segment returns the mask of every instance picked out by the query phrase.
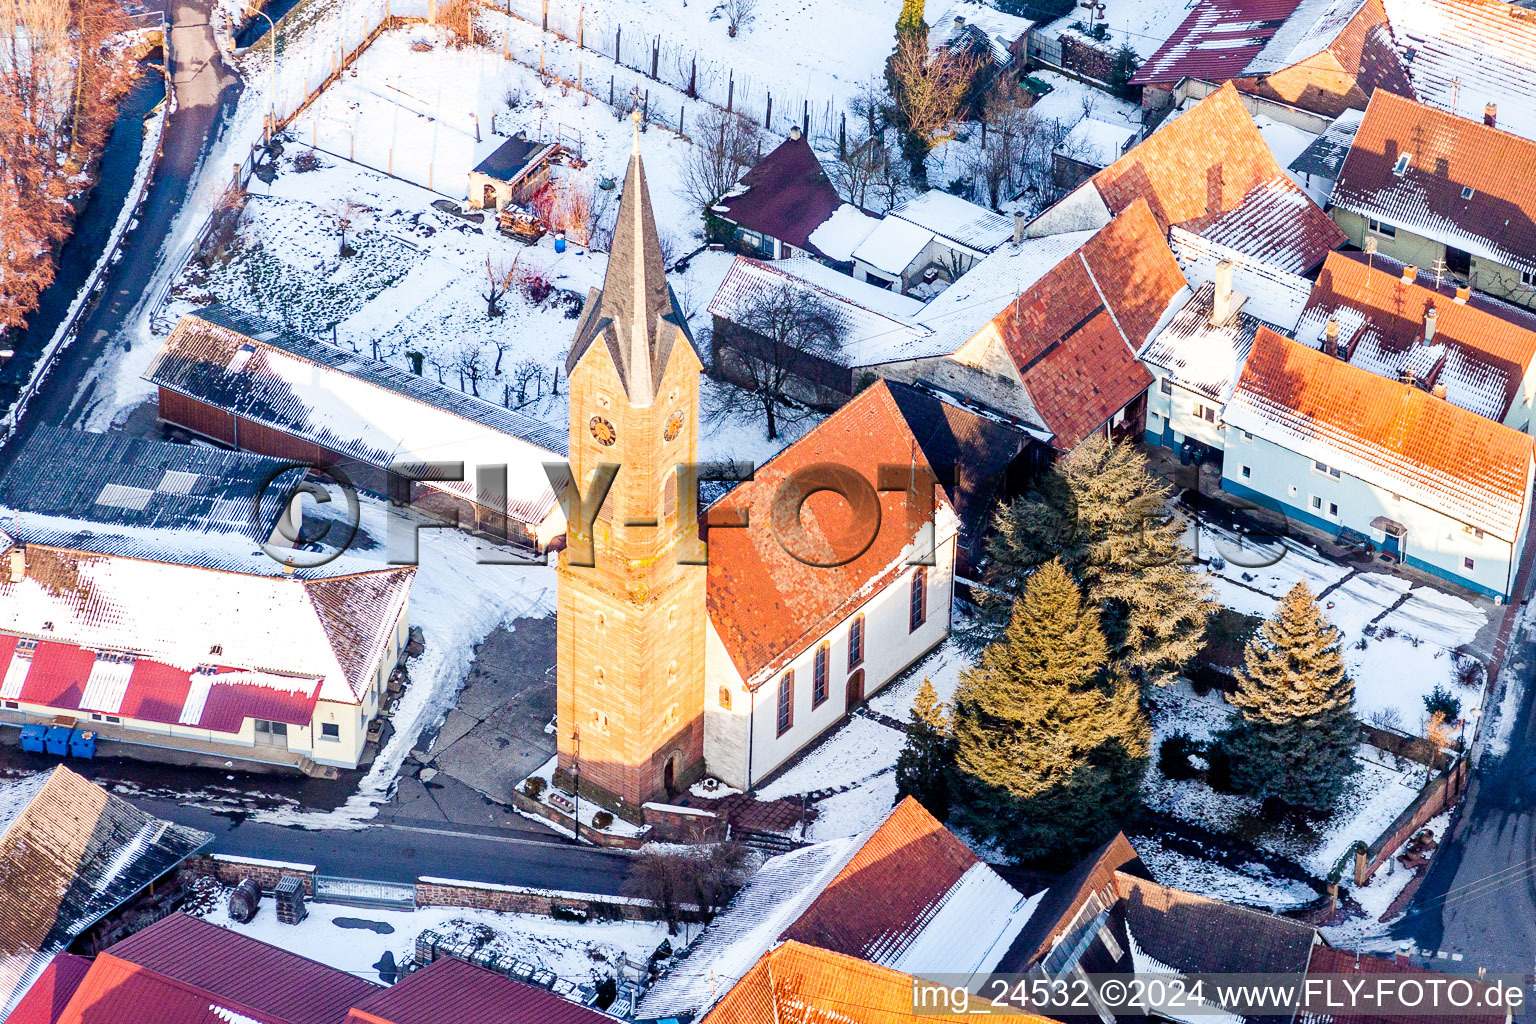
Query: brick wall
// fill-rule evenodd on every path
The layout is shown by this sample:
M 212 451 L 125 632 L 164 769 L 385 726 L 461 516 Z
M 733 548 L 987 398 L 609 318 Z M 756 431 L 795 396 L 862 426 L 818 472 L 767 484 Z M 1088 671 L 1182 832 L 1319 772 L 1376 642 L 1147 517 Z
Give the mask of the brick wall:
M 1381 866 L 1417 831 L 1431 819 L 1454 806 L 1464 789 L 1468 778 L 1469 760 L 1463 757 L 1454 767 L 1438 776 L 1426 786 L 1412 804 L 1378 837 L 1356 856 L 1355 883 L 1363 886 Z
M 565 893 L 548 890 L 510 886 L 482 886 L 471 883 L 432 879 L 418 879 L 416 886 L 416 903 L 418 907 L 429 906 L 463 907 L 503 912 L 554 916 L 558 911 L 583 913 L 592 919 L 623 920 L 660 920 L 663 916 L 659 908 L 648 901 L 623 897 L 605 897 L 593 894 Z
M 274 863 L 248 860 L 224 856 L 197 856 L 188 859 L 183 866 L 189 873 L 216 878 L 223 885 L 234 886 L 247 877 L 256 880 L 264 893 L 270 893 L 282 877 L 290 875 L 299 877 L 303 882 L 306 894 L 314 896 L 316 870 L 313 866 L 293 865 L 278 865 Z

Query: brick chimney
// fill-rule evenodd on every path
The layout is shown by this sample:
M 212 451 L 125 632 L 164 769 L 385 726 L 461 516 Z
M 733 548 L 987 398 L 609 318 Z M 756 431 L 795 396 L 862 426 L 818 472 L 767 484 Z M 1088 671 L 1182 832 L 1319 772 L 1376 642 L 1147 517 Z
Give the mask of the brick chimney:
M 1232 290 L 1235 265 L 1231 260 L 1220 262 L 1215 269 L 1215 291 L 1210 319 L 1210 323 L 1215 326 L 1221 326 L 1231 322 L 1245 303 L 1246 297 Z
M 1454 303 L 1466 305 L 1469 300 L 1471 291 L 1470 286 L 1457 286 Z
M 1434 397 L 1443 400 L 1447 398 L 1447 386 L 1443 383 L 1435 383 L 1432 389 L 1432 393 Z
M 1483 116 L 1484 124 L 1489 127 L 1496 127 L 1497 107 L 1495 103 L 1490 102 L 1485 105 Z
M 1427 345 L 1432 343 L 1436 333 L 1437 321 L 1438 314 L 1435 307 L 1431 306 L 1426 309 L 1424 316 L 1424 326 L 1423 343 Z
M 1410 265 L 1403 267 L 1402 277 L 1402 281 L 1408 283 L 1412 283 L 1416 280 L 1417 272 L 1417 267 Z
M 14 583 L 21 583 L 26 577 L 26 559 L 24 546 L 16 543 L 9 552 L 9 582 Z
M 1016 211 L 1013 214 L 1013 244 L 1018 245 L 1022 243 L 1025 234 L 1026 220 L 1022 212 Z
M 1329 317 L 1325 327 L 1325 350 L 1328 355 L 1336 357 L 1339 353 L 1339 345 L 1340 325 L 1337 317 Z
M 792 126 L 789 131 L 788 138 L 793 141 L 801 139 L 803 134 L 802 129 L 798 126 Z

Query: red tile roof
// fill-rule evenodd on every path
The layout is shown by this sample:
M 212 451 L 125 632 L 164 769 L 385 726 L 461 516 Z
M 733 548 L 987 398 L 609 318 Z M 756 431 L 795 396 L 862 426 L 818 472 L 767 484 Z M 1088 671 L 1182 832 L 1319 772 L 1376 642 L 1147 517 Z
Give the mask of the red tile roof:
M 1421 389 L 1376 375 L 1261 327 L 1226 414 L 1228 424 L 1255 433 L 1434 508 L 1505 541 L 1513 541 L 1525 519 L 1527 482 L 1532 460 L 1532 437 L 1460 408 Z
M 807 138 L 786 139 L 745 174 L 739 185 L 747 187 L 744 193 L 721 198 L 716 204 L 716 212 L 735 223 L 807 251 L 820 252 L 809 241 L 809 235 L 843 204 Z
M 1230 82 L 1166 125 L 1090 179 L 1112 213 L 1119 214 L 1139 198 L 1146 200 L 1161 229 L 1177 224 L 1202 235 L 1213 225 L 1226 236 L 1223 242 L 1259 259 L 1295 272 L 1304 272 L 1321 263 L 1327 252 L 1345 240 L 1342 230 L 1286 176 L 1258 131 L 1236 88 Z M 1249 210 L 1237 214 L 1237 229 L 1222 218 L 1247 206 Z M 1277 203 L 1285 216 L 1274 217 Z
M 55 1024 L 249 1024 L 298 1024 L 231 999 L 118 958 L 107 952 L 97 957 Z M 243 965 L 231 962 L 228 969 L 238 971 Z M 252 978 L 257 982 L 280 979 Z M 196 956 L 207 956 L 205 952 L 196 950 Z M 335 1024 L 339 1017 L 324 1022 Z
M 1309 978 L 1331 975 L 1354 976 L 1366 975 L 1411 977 L 1419 980 L 1440 979 L 1440 985 L 1450 982 L 1451 976 L 1407 963 L 1318 944 L 1312 951 L 1308 972 Z M 1358 1014 L 1303 1012 L 1296 1017 L 1298 1024 L 1453 1024 L 1502 1024 L 1506 1017 L 1504 1013 L 1423 1015 L 1388 1014 L 1377 1011 Z M 1475 979 L 1458 976 L 1458 980 L 1465 980 L 1480 992 L 1490 987 Z
M 1133 84 L 1175 83 L 1186 76 L 1220 83 L 1238 77 L 1297 8 L 1302 0 L 1202 0 L 1154 54 L 1143 63 L 1131 80 Z
M 265 1015 L 294 1024 L 337 1024 L 349 1010 L 380 990 L 367 980 L 180 912 L 162 920 L 110 947 L 107 952 L 117 959 L 147 969 L 191 987 L 252 1008 Z
M 61 952 L 56 955 L 6 1018 L 6 1024 L 55 1024 L 69 1000 L 80 985 L 91 965 L 90 959 Z
M 767 952 L 703 1019 L 702 1024 L 806 1024 L 834 1021 L 844 1024 L 922 1024 L 926 1022 L 974 1021 L 975 1015 L 919 1012 L 914 1007 L 913 976 L 851 957 L 790 940 Z M 1008 1018 L 1027 1024 L 1041 1024 L 1048 1019 L 1031 1015 Z
M 976 855 L 910 796 L 904 799 L 819 895 L 781 937 L 871 960 L 877 959 L 882 949 L 926 924 L 934 907 L 978 860 Z
M 1013 360 L 1056 448 L 1067 451 L 1102 426 L 1150 385 L 1152 378 L 1135 356 L 1187 284 L 1145 200 L 1137 199 L 1071 256 L 1056 266 L 990 321 Z
M 386 989 L 380 990 L 355 1005 L 345 1019 L 346 1024 L 611 1024 L 613 1018 L 564 999 L 544 989 L 518 981 L 450 957 L 442 957 Z
M 1351 364 L 1396 378 L 1424 338 L 1426 314 L 1432 308 L 1437 316 L 1432 348 L 1447 350 L 1435 365 L 1434 377 L 1420 377 L 1425 384 L 1445 383 L 1451 403 L 1503 422 L 1536 355 L 1536 330 L 1519 327 L 1477 305 L 1456 302 L 1432 288 L 1404 281 L 1400 274 L 1372 267 L 1335 252 L 1329 256 L 1309 298 L 1296 330 L 1298 340 L 1317 348 L 1328 318 L 1339 318 L 1342 339 L 1348 342 Z
M 930 467 L 884 381 L 872 385 L 759 470 L 752 481 L 739 485 L 709 509 L 707 598 L 710 619 L 739 674 L 754 687 L 875 594 L 877 590 L 909 570 L 903 555 L 923 523 L 910 521 L 905 491 L 879 491 L 880 517 L 873 541 L 859 555 L 836 567 L 815 567 L 791 555 L 781 544 L 772 525 L 777 489 L 791 474 L 822 463 L 837 463 L 877 488 L 880 465 Z M 855 521 L 847 501 L 824 490 L 805 500 L 801 520 L 808 533 L 840 557 L 851 556 L 865 537 L 864 520 Z M 724 513 L 746 509 L 750 524 L 745 528 L 720 528 Z M 953 515 L 947 495 L 936 488 L 935 511 Z
M 1333 188 L 1332 204 L 1517 269 L 1536 271 L 1536 187 L 1528 175 L 1510 171 L 1536 165 L 1536 142 L 1381 90 L 1374 94 Z M 1409 157 L 1401 174 L 1395 169 L 1403 155 Z

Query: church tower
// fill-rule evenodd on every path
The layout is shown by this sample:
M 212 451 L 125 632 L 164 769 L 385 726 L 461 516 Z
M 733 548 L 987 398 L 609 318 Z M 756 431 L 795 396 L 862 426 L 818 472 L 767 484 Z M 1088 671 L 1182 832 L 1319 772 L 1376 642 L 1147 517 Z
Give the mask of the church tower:
M 560 556 L 558 587 L 558 765 L 577 776 L 583 793 L 594 787 L 634 805 L 666 797 L 691 783 L 702 770 L 706 611 L 704 566 L 680 564 L 679 557 L 697 544 L 697 515 L 691 495 L 677 496 L 676 468 L 697 462 L 700 362 L 681 311 L 667 283 L 638 142 L 638 121 L 635 148 L 629 163 L 603 288 L 589 292 L 567 360 L 571 473 L 583 495 L 588 495 L 601 463 L 620 467 L 590 532 L 595 565 L 581 566 L 570 556 L 587 539 L 574 534 Z

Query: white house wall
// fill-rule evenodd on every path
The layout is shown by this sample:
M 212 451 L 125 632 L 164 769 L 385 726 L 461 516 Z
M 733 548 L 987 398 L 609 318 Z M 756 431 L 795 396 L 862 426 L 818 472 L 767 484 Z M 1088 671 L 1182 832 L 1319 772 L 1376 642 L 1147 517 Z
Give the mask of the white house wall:
M 1156 379 L 1147 392 L 1147 417 L 1146 430 L 1150 442 L 1177 449 L 1188 437 L 1219 452 L 1224 447 L 1225 437 L 1220 426 L 1224 407 L 1213 400 L 1184 388 L 1175 382 L 1171 384 L 1171 394 L 1164 394 L 1161 384 L 1170 377 L 1166 369 L 1150 364 L 1144 364 Z M 1197 414 L 1197 408 L 1214 408 L 1214 421 L 1207 421 L 1202 414 Z

